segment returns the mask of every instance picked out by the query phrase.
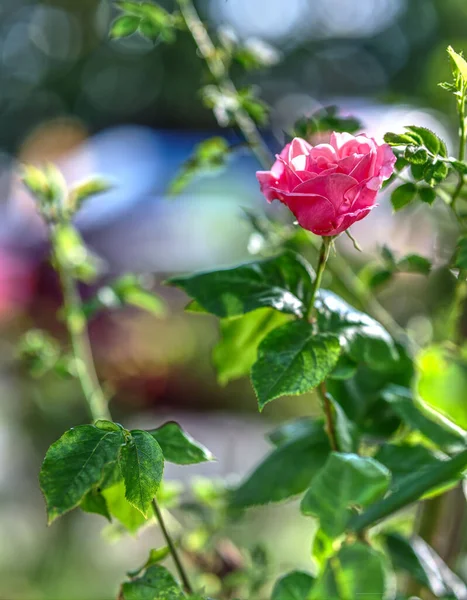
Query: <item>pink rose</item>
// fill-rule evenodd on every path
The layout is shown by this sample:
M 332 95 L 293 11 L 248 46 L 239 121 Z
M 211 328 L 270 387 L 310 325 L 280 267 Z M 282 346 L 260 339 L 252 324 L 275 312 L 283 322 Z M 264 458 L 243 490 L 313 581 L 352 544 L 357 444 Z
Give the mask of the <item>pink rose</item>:
M 375 140 L 364 135 L 353 136 L 347 133 L 332 133 L 329 144 L 320 144 L 313 147 L 303 139 L 297 137 L 285 147 L 277 158 L 270 171 L 258 171 L 256 175 L 263 193 L 269 202 L 278 199 L 290 209 L 302 227 L 320 236 L 334 236 L 340 234 L 354 223 L 364 218 L 375 205 L 377 194 L 384 180 L 389 178 L 393 172 L 396 158 L 388 144 L 378 144 Z

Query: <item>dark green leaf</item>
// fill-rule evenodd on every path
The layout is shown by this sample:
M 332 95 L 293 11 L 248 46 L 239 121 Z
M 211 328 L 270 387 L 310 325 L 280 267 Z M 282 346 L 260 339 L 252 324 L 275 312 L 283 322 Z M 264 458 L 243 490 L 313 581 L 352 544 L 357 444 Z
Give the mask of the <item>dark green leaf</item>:
M 413 273 L 417 273 L 427 275 L 430 273 L 432 265 L 431 261 L 426 258 L 416 254 L 409 254 L 398 261 L 397 266 L 399 270 L 406 272 Z
M 457 599 L 462 600 L 467 597 L 467 587 L 458 576 L 453 573 L 440 557 L 436 553 L 422 538 L 415 536 L 409 540 L 396 533 L 390 533 L 383 536 L 394 567 L 399 570 L 405 571 L 439 598 L 452 595 Z
M 348 379 L 354 376 L 356 372 L 358 365 L 350 357 L 345 354 L 341 354 L 337 363 L 335 367 L 328 377 L 334 379 L 343 380 Z
M 450 163 L 455 170 L 462 175 L 467 175 L 467 163 L 456 160 L 452 159 L 454 160 L 450 160 Z
M 241 485 L 232 492 L 231 503 L 234 507 L 243 508 L 251 506 L 283 501 L 304 491 L 309 485 L 314 475 L 324 464 L 328 456 L 330 449 L 328 440 L 321 423 L 314 423 L 312 428 L 303 430 L 303 435 L 298 437 L 292 436 L 290 431 L 275 434 L 275 440 L 279 435 L 286 440 L 265 458 L 246 479 Z
M 385 444 L 380 447 L 374 458 L 379 462 L 388 468 L 392 475 L 391 486 L 391 491 L 397 490 L 398 488 L 403 487 L 408 476 L 411 477 L 415 471 L 420 475 L 449 457 L 439 452 L 433 452 L 426 447 L 421 445 L 402 444 Z M 442 491 L 446 488 L 443 486 Z
M 148 432 L 158 443 L 162 451 L 165 460 L 178 464 L 184 465 L 193 464 L 209 461 L 215 459 L 210 451 L 204 446 L 195 440 L 186 432 L 181 427 L 177 422 L 168 422 L 158 428 Z
M 167 569 L 159 565 L 153 565 L 148 568 L 142 577 L 133 580 L 122 585 L 122 592 L 123 600 L 183 600 L 185 596 L 177 582 Z
M 137 30 L 141 19 L 137 16 L 127 15 L 119 17 L 112 23 L 109 34 L 112 39 L 118 39 L 129 36 L 135 33 Z
M 352 545 L 343 546 L 337 554 L 328 561 L 326 568 L 313 587 L 307 600 L 360 600 L 382 600 L 390 597 L 386 595 L 391 589 L 391 584 L 388 580 L 386 569 L 386 562 L 384 556 L 366 544 L 358 542 Z
M 258 399 L 260 410 L 270 401 L 285 395 L 299 395 L 310 391 L 325 379 L 337 363 L 340 352 L 339 340 L 336 336 L 327 334 L 315 334 L 311 325 L 304 321 L 294 321 L 274 330 L 263 340 L 258 349 L 258 358 L 252 369 L 252 381 Z
M 458 239 L 454 256 L 454 266 L 460 269 L 467 269 L 467 235 L 463 235 Z
M 275 584 L 271 597 L 271 600 L 307 600 L 309 594 L 315 580 L 313 576 L 306 572 L 302 571 L 292 571 L 279 578 Z
M 104 516 L 107 520 L 111 521 L 111 517 L 109 512 L 105 498 L 98 489 L 93 489 L 88 492 L 79 505 L 81 509 L 85 512 L 97 514 Z
M 398 211 L 408 205 L 415 197 L 417 192 L 417 188 L 415 184 L 410 182 L 407 182 L 394 190 L 391 195 L 391 203 L 393 207 L 394 211 Z
M 315 419 L 311 417 L 303 417 L 282 424 L 268 434 L 268 438 L 274 445 L 279 446 L 291 441 L 299 437 L 303 437 L 307 436 L 314 437 L 319 433 L 320 438 L 323 436 L 323 421 Z
M 358 448 L 358 441 L 359 439 L 357 427 L 353 422 L 349 420 L 342 408 L 328 392 L 327 397 L 331 404 L 334 418 L 333 419 L 335 427 L 335 431 L 339 449 L 342 452 L 349 453 L 356 452 Z
M 440 425 L 418 410 L 414 402 L 411 390 L 397 385 L 389 385 L 383 390 L 382 395 L 385 401 L 389 403 L 394 410 L 408 427 L 414 430 L 419 431 L 424 435 L 426 439 L 449 451 L 458 450 L 466 444 L 466 440 L 462 434 L 455 428 L 449 430 L 445 427 Z
M 436 197 L 436 192 L 433 188 L 429 187 L 419 187 L 418 190 L 418 195 L 421 201 L 430 205 L 435 201 Z
M 219 383 L 224 386 L 230 381 L 248 374 L 257 358 L 258 346 L 270 331 L 285 323 L 291 317 L 269 308 L 255 310 L 243 316 L 220 320 L 221 339 L 214 348 L 212 356 L 213 362 L 216 369 Z
M 428 164 L 425 168 L 424 173 L 424 180 L 432 187 L 442 182 L 448 175 L 449 171 L 447 166 L 444 162 L 436 161 L 432 164 Z
M 444 143 L 435 133 L 428 129 L 423 127 L 415 126 L 406 126 L 406 129 L 411 133 L 418 135 L 422 140 L 425 147 L 434 155 L 440 154 L 444 156 L 440 151 L 444 150 L 443 149 Z
M 148 558 L 144 565 L 137 569 L 127 572 L 128 577 L 133 578 L 137 577 L 142 571 L 153 565 L 155 565 L 166 558 L 170 555 L 170 549 L 168 546 L 164 546 L 160 548 L 154 548 L 150 550 Z
M 349 527 L 352 531 L 359 532 L 367 528 L 382 519 L 411 504 L 422 497 L 422 496 L 457 477 L 458 479 L 462 479 L 462 473 L 467 467 L 467 450 L 463 450 L 449 460 L 443 461 L 435 465 L 430 469 L 420 474 L 416 472 L 411 476 L 406 478 L 404 486 L 395 491 L 382 500 L 369 507 L 364 513 L 352 518 Z
M 146 517 L 148 516 L 152 501 L 159 487 L 162 477 L 164 465 L 164 459 L 162 451 L 158 443 L 150 433 L 138 430 L 131 430 L 131 437 L 122 448 L 119 459 L 121 471 L 125 484 L 125 498 Z
M 310 487 L 301 502 L 301 510 L 303 514 L 319 518 L 321 530 L 329 536 L 336 537 L 344 532 L 352 514 L 351 506 L 365 506 L 373 502 L 385 493 L 390 483 L 391 475 L 387 468 L 372 458 L 361 457 L 355 454 L 337 453 L 333 452 L 325 464 L 312 480 Z
M 411 164 L 422 165 L 426 164 L 428 157 L 427 151 L 424 148 L 411 145 L 406 147 L 404 155 L 406 161 Z
M 388 332 L 376 321 L 366 314 L 359 311 L 347 303 L 341 298 L 332 292 L 325 290 L 321 290 L 316 301 L 316 308 L 318 312 L 318 323 L 320 331 L 339 335 L 341 345 L 352 360 L 358 363 L 362 362 L 374 368 L 387 368 L 397 359 L 398 355 L 394 342 Z
M 271 307 L 279 311 L 294 314 L 301 318 L 308 308 L 311 297 L 313 271 L 306 261 L 291 251 L 273 258 L 245 264 L 232 268 L 171 278 L 168 283 L 184 290 L 206 310 L 220 317 L 234 317 L 264 307 Z
M 49 524 L 58 517 L 79 505 L 89 491 L 102 480 L 104 472 L 104 467 L 116 459 L 124 439 L 123 431 L 106 431 L 91 425 L 82 425 L 68 431 L 57 441 L 48 450 L 40 472 L 40 485 L 46 501 Z

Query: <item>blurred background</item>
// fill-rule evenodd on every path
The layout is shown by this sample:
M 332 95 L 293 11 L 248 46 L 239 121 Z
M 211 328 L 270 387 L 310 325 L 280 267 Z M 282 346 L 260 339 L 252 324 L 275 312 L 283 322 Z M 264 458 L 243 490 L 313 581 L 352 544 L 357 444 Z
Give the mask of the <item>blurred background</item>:
M 164 297 L 170 310 L 163 319 L 133 308 L 107 314 L 92 321 L 91 332 L 98 372 L 113 390 L 112 411 L 117 421 L 147 428 L 174 418 L 215 453 L 218 462 L 181 470 L 168 467 L 166 477 L 188 485 L 194 475 L 235 480 L 248 471 L 267 450 L 264 434 L 280 419 L 312 412 L 314 404 L 306 396 L 292 403 L 283 398 L 259 416 L 250 383 L 244 380 L 219 388 L 209 360 L 217 336 L 217 323 L 209 317 L 183 314 L 184 296 L 160 285 L 168 274 L 231 264 L 247 258 L 256 245 L 242 207 L 266 211 L 254 174 L 259 165 L 247 152 L 240 153 L 220 176 L 195 180 L 175 200 L 167 197 L 168 185 L 197 142 L 217 133 L 235 143 L 240 140 L 234 129 L 220 129 L 211 111 L 203 107 L 198 89 L 210 80 L 187 32 L 178 32 L 175 44 L 154 44 L 136 36 L 119 41 L 108 40 L 109 25 L 116 13 L 110 0 L 0 0 L 0 600 L 109 600 L 128 569 L 139 564 L 158 538 L 153 529 L 109 544 L 99 517 L 70 514 L 48 529 L 36 476 L 46 449 L 69 426 L 88 421 L 76 381 L 51 374 L 34 380 L 17 359 L 17 341 L 30 327 L 40 327 L 65 340 L 64 329 L 56 317 L 60 296 L 57 280 L 47 261 L 47 239 L 31 198 L 18 181 L 18 164 L 55 161 L 71 183 L 97 173 L 111 180 L 115 188 L 88 203 L 76 221 L 88 245 L 103 261 L 103 280 L 132 271 L 144 275 L 149 286 Z M 271 0 L 198 0 L 197 8 L 213 30 L 234 31 L 243 42 L 272 44 L 281 62 L 250 73 L 235 65 L 231 75 L 240 87 L 256 84 L 260 97 L 271 106 L 271 126 L 266 133 L 272 150 L 278 151 L 295 119 L 333 103 L 364 121 L 366 132 L 379 138 L 388 130 L 399 131 L 406 123 L 428 126 L 450 142 L 455 132 L 455 109 L 450 96 L 436 84 L 451 77 L 445 46 L 467 51 L 467 2 L 461 0 Z M 443 209 L 418 206 L 392 218 L 387 196 L 381 195 L 380 207 L 352 230 L 365 251 L 359 256 L 349 244 L 341 243 L 357 270 L 375 257 L 385 241 L 399 254 L 415 251 L 437 261 L 451 252 L 453 224 Z M 299 519 L 292 505 L 289 519 L 276 520 L 276 507 L 251 512 L 228 533 L 240 544 L 262 543 L 270 550 L 274 570 L 305 566 L 311 532 L 309 521 Z M 436 336 L 427 298 L 450 283 L 437 272 L 427 279 L 418 275 L 400 276 L 378 299 L 424 343 Z M 172 0 L 160 4 L 172 11 Z

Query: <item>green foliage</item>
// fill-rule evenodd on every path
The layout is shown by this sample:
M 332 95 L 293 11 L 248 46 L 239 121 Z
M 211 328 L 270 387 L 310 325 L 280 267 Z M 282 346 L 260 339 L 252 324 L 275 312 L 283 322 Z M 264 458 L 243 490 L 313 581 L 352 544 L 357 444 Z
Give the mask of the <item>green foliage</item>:
M 162 561 L 170 555 L 170 550 L 168 546 L 164 546 L 159 548 L 154 548 L 150 550 L 148 558 L 143 566 L 134 570 L 127 572 L 128 577 L 133 578 L 137 577 L 141 572 L 158 563 Z
M 67 193 L 67 187 L 65 179 L 59 170 L 53 164 L 49 164 L 41 169 L 32 165 L 23 165 L 23 182 L 35 198 L 38 203 L 39 212 L 49 221 L 57 215 L 57 206 L 64 203 Z
M 204 446 L 195 440 L 175 422 L 168 422 L 158 428 L 148 432 L 158 443 L 162 451 L 165 460 L 178 464 L 184 465 L 195 464 L 213 460 L 214 458 L 210 451 Z
M 93 177 L 71 187 L 68 194 L 67 203 L 67 208 L 72 215 L 89 199 L 102 194 L 108 191 L 112 188 L 112 184 L 104 178 L 98 177 Z
M 178 14 L 171 14 L 158 5 L 151 2 L 136 2 L 129 0 L 119 0 L 115 4 L 124 14 L 112 22 L 109 35 L 113 39 L 118 39 L 126 37 L 138 32 L 144 37 L 153 42 L 162 41 L 168 43 L 174 42 L 176 38 L 176 29 L 180 27 L 180 22 Z
M 320 526 L 324 533 L 332 537 L 337 537 L 344 532 L 352 514 L 352 507 L 369 505 L 384 494 L 388 488 L 391 477 L 389 470 L 372 458 L 361 457 L 355 454 L 332 452 L 325 464 L 314 477 L 309 488 L 301 502 L 301 511 L 305 515 L 319 518 Z
M 357 118 L 350 116 L 339 116 L 339 110 L 337 106 L 329 106 L 321 109 L 316 112 L 309 117 L 304 117 L 298 120 L 294 125 L 292 132 L 292 136 L 302 137 L 300 138 L 308 139 L 317 134 L 330 131 L 335 132 L 343 132 L 354 133 L 363 129 L 363 124 Z
M 459 428 L 467 431 L 467 405 L 465 401 L 465 392 L 467 384 L 467 362 L 464 356 L 452 346 L 434 345 L 425 349 L 418 355 L 416 363 L 417 369 L 417 378 L 415 386 L 417 400 L 422 408 L 428 410 L 430 415 L 437 418 L 441 424 L 446 419 Z
M 102 480 L 104 473 L 104 467 L 109 463 L 116 460 L 124 439 L 123 431 L 106 431 L 91 425 L 82 425 L 69 430 L 56 442 L 48 450 L 40 472 L 40 485 L 46 501 L 48 520 L 51 524 L 55 519 L 79 505 L 88 493 Z
M 256 123 L 260 125 L 265 125 L 269 117 L 269 109 L 268 105 L 256 96 L 256 88 L 250 87 L 237 90 L 225 89 L 213 84 L 205 86 L 201 90 L 201 95 L 203 103 L 207 108 L 212 109 L 215 116 L 220 126 L 225 127 L 234 123 L 239 112 L 244 112 Z
M 162 478 L 164 465 L 164 457 L 161 449 L 157 441 L 150 433 L 139 430 L 131 430 L 130 437 L 122 448 L 119 457 L 120 466 L 125 485 L 125 495 L 128 501 L 147 518 L 152 501 L 158 489 Z
M 335 428 L 335 432 L 339 450 L 348 453 L 356 452 L 358 449 L 358 445 L 359 439 L 357 426 L 351 421 L 348 418 L 341 406 L 336 401 L 331 394 L 327 393 L 326 397 L 330 403 L 333 416 L 333 421 Z
M 358 542 L 351 545 L 343 546 L 337 554 L 329 560 L 323 572 L 315 583 L 307 600 L 353 600 L 359 598 L 365 598 L 365 600 L 383 600 L 392 598 L 392 583 L 389 579 L 387 572 L 387 565 L 384 556 L 367 545 Z
M 460 269 L 467 269 L 467 235 L 462 235 L 457 241 L 456 248 L 453 260 L 454 262 L 454 266 Z
M 182 600 L 186 597 L 177 582 L 167 569 L 159 565 L 151 565 L 144 573 L 141 577 L 136 578 L 122 584 L 121 595 L 124 600 Z
M 60 223 L 55 226 L 53 234 L 54 240 L 54 259 L 76 279 L 87 282 L 93 282 L 98 275 L 100 268 L 100 261 L 86 246 L 79 233 L 71 224 L 65 223 Z
M 324 464 L 328 456 L 330 448 L 322 423 L 307 421 L 307 427 L 299 427 L 292 433 L 290 423 L 271 434 L 276 443 L 281 442 L 231 494 L 231 505 L 237 508 L 245 508 L 251 506 L 283 501 L 304 491 L 310 484 L 313 477 Z
M 169 284 L 181 288 L 194 299 L 205 310 L 223 318 L 241 315 L 262 307 L 271 307 L 278 311 L 303 316 L 308 308 L 311 298 L 313 271 L 306 261 L 294 253 L 288 251 L 276 257 L 244 264 L 236 267 L 184 276 L 174 277 L 168 280 Z
M 417 192 L 417 188 L 415 184 L 411 182 L 407 182 L 398 187 L 392 192 L 391 197 L 391 203 L 395 212 L 403 208 L 413 201 L 416 196 Z
M 227 166 L 227 162 L 234 150 L 223 137 L 216 136 L 203 141 L 196 145 L 190 158 L 184 163 L 176 177 L 172 179 L 170 186 L 170 194 L 175 195 L 181 193 L 192 181 L 196 177 L 208 175 L 217 175 Z
M 221 339 L 213 349 L 212 360 L 217 372 L 218 383 L 224 385 L 233 380 L 248 374 L 257 358 L 258 346 L 270 331 L 287 322 L 291 317 L 270 308 L 262 308 L 240 316 L 221 320 L 220 325 Z
M 459 74 L 465 84 L 467 84 L 467 63 L 461 54 L 455 52 L 453 48 L 450 45 L 447 49 L 448 53 L 452 60 L 454 64 L 454 72 Z
M 105 517 L 108 521 L 112 521 L 105 497 L 102 494 L 100 490 L 96 489 L 91 489 L 82 500 L 79 505 L 81 509 L 85 512 L 97 514 Z
M 139 529 L 148 524 L 153 514 L 152 510 L 147 518 L 126 499 L 125 494 L 125 486 L 123 480 L 121 480 L 102 490 L 102 494 L 105 498 L 110 515 L 118 521 L 124 530 L 133 535 L 137 533 Z
M 460 600 L 467 596 L 467 586 L 449 568 L 430 546 L 419 536 L 413 536 L 410 540 L 397 533 L 387 533 L 383 538 L 394 568 L 407 573 L 438 598 L 442 598 L 448 596 Z
M 376 321 L 372 318 L 348 304 L 341 298 L 332 292 L 325 290 L 321 290 L 316 301 L 316 307 L 318 314 L 317 318 L 320 331 L 338 335 L 343 349 L 353 361 L 357 363 L 362 362 L 374 368 L 386 368 L 397 359 L 397 351 L 389 333 Z
M 260 410 L 270 401 L 285 395 L 299 395 L 310 391 L 323 381 L 336 365 L 339 357 L 340 351 L 339 339 L 335 335 L 323 334 L 316 334 L 310 324 L 304 321 L 296 321 L 286 324 L 270 332 L 258 347 L 258 358 L 252 369 L 252 381 L 258 400 Z
M 307 600 L 309 594 L 312 588 L 315 578 L 308 573 L 303 571 L 292 571 L 279 578 L 275 584 L 271 597 L 271 600 Z

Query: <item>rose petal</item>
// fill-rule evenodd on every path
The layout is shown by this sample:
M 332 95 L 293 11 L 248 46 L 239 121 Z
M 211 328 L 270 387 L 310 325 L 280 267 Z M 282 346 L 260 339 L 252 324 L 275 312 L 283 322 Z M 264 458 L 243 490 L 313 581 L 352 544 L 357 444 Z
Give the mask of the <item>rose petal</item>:
M 335 209 L 339 208 L 346 198 L 346 192 L 353 187 L 358 184 L 357 180 L 347 175 L 340 173 L 332 173 L 330 174 L 320 175 L 302 183 L 293 189 L 292 193 L 287 196 L 297 196 L 316 195 L 325 197 L 331 202 Z

